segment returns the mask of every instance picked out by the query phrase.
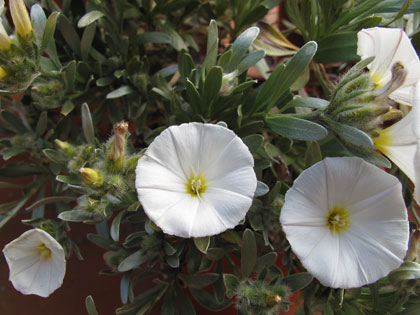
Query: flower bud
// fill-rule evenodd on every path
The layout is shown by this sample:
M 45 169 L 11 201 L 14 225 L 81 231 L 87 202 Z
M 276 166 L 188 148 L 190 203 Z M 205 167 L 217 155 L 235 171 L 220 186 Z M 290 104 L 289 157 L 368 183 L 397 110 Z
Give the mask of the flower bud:
M 64 142 L 58 139 L 55 139 L 54 141 L 56 145 L 62 153 L 63 153 L 68 157 L 74 157 L 76 154 L 75 148 L 67 142 Z
M 111 145 L 106 158 L 106 166 L 109 171 L 113 172 L 117 172 L 122 170 L 124 163 L 126 142 L 126 138 L 128 127 L 128 122 L 122 121 L 116 124 L 115 124 L 113 128 L 114 132 L 114 136 L 111 142 Z
M 273 307 L 281 303 L 282 302 L 282 298 L 277 294 L 272 292 L 268 293 L 267 292 L 265 303 L 267 306 L 272 308 Z
M 418 229 L 411 234 L 409 242 L 409 247 L 407 252 L 406 259 L 407 260 L 415 262 L 420 262 L 420 230 Z
M 11 41 L 2 23 L 0 18 L 0 50 L 6 50 L 10 49 L 11 43 Z
M 102 186 L 104 182 L 104 175 L 101 173 L 93 169 L 89 168 L 82 168 L 79 170 L 82 178 L 85 184 L 91 187 L 97 188 Z
M 8 74 L 4 68 L 0 66 L 0 80 L 2 80 L 8 76 Z
M 28 13 L 27 9 L 23 0 L 10 0 L 9 3 L 10 10 L 14 25 L 15 25 L 16 32 L 23 38 L 24 38 L 29 34 L 32 32 L 32 26 Z

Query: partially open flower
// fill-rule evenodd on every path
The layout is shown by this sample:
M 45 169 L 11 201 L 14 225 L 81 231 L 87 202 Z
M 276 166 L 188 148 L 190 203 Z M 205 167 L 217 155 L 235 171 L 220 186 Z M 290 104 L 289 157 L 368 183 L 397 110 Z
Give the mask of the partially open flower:
M 136 186 L 140 202 L 149 218 L 157 224 L 165 233 L 182 237 L 201 237 L 218 234 L 237 225 L 245 216 L 252 202 L 257 182 L 253 168 L 254 160 L 245 143 L 230 130 L 219 125 L 196 123 L 190 123 L 170 127 L 163 131 L 153 142 L 139 161 L 136 171 Z
M 113 127 L 114 133 L 114 137 L 112 138 L 110 147 L 107 156 L 106 161 L 107 169 L 112 172 L 118 172 L 123 168 L 125 156 L 126 142 L 126 137 L 128 129 L 128 123 L 124 121 L 120 121 L 122 122 L 116 123 Z
M 17 290 L 23 294 L 35 294 L 42 297 L 47 297 L 62 285 L 66 267 L 66 262 L 63 248 L 50 234 L 40 229 L 33 229 L 23 233 L 22 235 L 5 246 L 3 252 L 9 267 L 10 271 L 9 279 Z
M 375 57 L 372 63 L 368 66 L 370 75 L 377 87 L 379 89 L 385 86 L 391 81 L 392 75 L 392 69 L 397 62 L 401 64 L 407 72 L 407 76 L 403 83 L 398 81 L 393 82 L 394 90 L 388 97 L 403 104 L 411 105 L 410 98 L 410 90 L 420 77 L 420 60 L 407 35 L 403 30 L 396 28 L 389 28 L 373 27 L 375 28 L 363 29 L 358 34 L 358 46 L 357 53 L 363 59 L 373 56 Z M 395 85 L 397 82 L 401 85 L 397 89 Z
M 335 288 L 354 288 L 375 282 L 402 264 L 408 246 L 409 230 L 408 218 L 402 194 L 401 185 L 397 178 L 358 158 L 327 158 L 301 173 L 287 193 L 280 217 L 280 221 L 293 250 L 307 270 L 319 280 L 323 285 Z
M 413 105 L 412 110 L 401 120 L 387 128 L 378 131 L 379 136 L 373 138 L 374 143 L 376 148 L 389 158 L 393 162 L 404 172 L 415 185 L 415 190 L 414 197 L 418 203 L 420 200 L 420 190 L 416 188 L 420 187 L 420 164 L 418 160 L 418 156 L 420 136 L 420 80 L 412 90 L 411 101 Z
M 9 0 L 9 3 L 10 11 L 16 31 L 20 36 L 24 38 L 29 34 L 32 32 L 32 26 L 26 6 L 23 0 Z

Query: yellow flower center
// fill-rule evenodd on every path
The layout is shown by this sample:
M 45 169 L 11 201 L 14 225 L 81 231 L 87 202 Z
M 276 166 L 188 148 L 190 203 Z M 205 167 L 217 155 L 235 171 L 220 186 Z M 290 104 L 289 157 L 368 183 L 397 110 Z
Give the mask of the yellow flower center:
M 350 224 L 349 216 L 350 216 L 348 212 L 345 208 L 333 207 L 335 208 L 330 209 L 326 218 L 326 225 L 330 230 L 332 234 L 339 233 L 342 231 L 347 229 Z
M 43 243 L 41 242 L 37 247 L 37 252 L 41 259 L 46 260 L 50 259 L 51 255 L 52 254 L 50 249 Z
M 384 86 L 385 84 L 385 83 L 380 81 L 382 81 L 382 78 L 379 76 L 375 74 L 371 75 L 371 77 L 375 85 L 374 89 L 378 89 Z
M 389 134 L 389 129 L 387 128 L 388 129 L 379 130 L 378 132 L 379 136 L 371 138 L 373 139 L 375 148 L 382 152 L 382 153 L 387 154 L 387 149 L 388 147 L 391 143 L 391 137 Z
M 191 176 L 188 180 L 186 184 L 186 190 L 191 196 L 200 198 L 202 193 L 204 193 L 207 187 L 207 185 L 205 179 L 202 175 L 198 175 L 200 176 Z

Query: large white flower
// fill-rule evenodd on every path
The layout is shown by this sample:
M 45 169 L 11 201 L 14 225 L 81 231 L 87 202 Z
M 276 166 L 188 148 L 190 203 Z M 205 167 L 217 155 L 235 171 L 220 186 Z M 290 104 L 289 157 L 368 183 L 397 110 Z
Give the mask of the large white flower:
M 139 162 L 136 171 L 136 186 L 139 199 L 146 213 L 165 233 L 182 237 L 201 237 L 218 234 L 237 225 L 245 216 L 251 205 L 257 182 L 253 167 L 253 158 L 243 141 L 230 130 L 219 125 L 196 123 L 191 123 L 168 127 L 155 139 Z
M 379 150 L 398 166 L 409 178 L 414 183 L 416 188 L 419 188 L 420 186 L 420 161 L 418 157 L 420 134 L 420 82 L 419 80 L 412 90 L 411 100 L 413 105 L 412 110 L 401 120 L 387 128 L 378 131 L 379 136 L 373 138 L 375 144 L 375 148 Z M 418 203 L 420 200 L 420 190 L 416 189 L 414 196 Z
M 399 181 L 393 176 L 359 158 L 346 157 L 344 158 L 327 158 L 301 173 L 287 193 L 280 218 L 283 229 L 294 253 L 298 256 L 304 267 L 324 285 L 335 288 L 356 288 L 374 282 L 402 264 L 408 246 L 409 228 L 407 214 Z
M 62 285 L 66 267 L 66 262 L 63 248 L 50 234 L 40 229 L 32 229 L 23 233 L 22 235 L 5 246 L 3 252 L 10 270 L 9 279 L 15 288 L 23 294 L 35 294 L 43 297 L 47 297 Z
M 419 58 L 408 37 L 402 29 L 394 28 L 389 28 L 373 27 L 375 28 L 364 29 L 358 32 L 358 43 L 357 54 L 363 59 L 373 56 L 375 57 L 372 63 L 368 66 L 370 74 L 378 89 L 387 84 L 391 79 L 391 69 L 396 62 L 400 62 L 407 71 L 407 76 L 403 85 L 389 95 L 391 99 L 404 104 L 411 105 L 410 98 L 410 90 L 420 77 L 420 63 Z

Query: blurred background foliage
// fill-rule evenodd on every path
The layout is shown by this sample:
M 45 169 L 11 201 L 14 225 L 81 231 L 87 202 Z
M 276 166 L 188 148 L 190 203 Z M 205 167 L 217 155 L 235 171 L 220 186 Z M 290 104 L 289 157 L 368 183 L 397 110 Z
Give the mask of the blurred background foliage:
M 396 274 L 365 288 L 344 291 L 325 288 L 305 272 L 282 234 L 279 218 L 285 192 L 300 172 L 325 157 L 357 155 L 380 166 L 391 167 L 390 162 L 373 150 L 370 129 L 354 123 L 336 115 L 332 103 L 343 108 L 347 105 L 335 97 L 346 81 L 360 75 L 366 63 L 358 64 L 343 77 L 352 64 L 357 61 L 357 32 L 363 28 L 378 26 L 398 26 L 406 29 L 416 47 L 420 47 L 419 23 L 420 1 L 398 0 L 283 0 L 171 0 L 116 0 L 27 1 L 33 26 L 33 36 L 26 41 L 18 36 L 12 58 L 1 53 L 0 65 L 10 72 L 2 82 L 0 116 L 1 154 L 7 163 L 0 169 L 1 188 L 16 188 L 6 178 L 26 177 L 22 198 L 0 205 L 0 227 L 21 211 L 31 211 L 31 217 L 22 223 L 45 229 L 60 241 L 67 253 L 82 257 L 77 245 L 66 233 L 72 224 L 95 224 L 98 233 L 86 235 L 89 240 L 106 251 L 103 274 L 121 274 L 121 305 L 116 314 L 145 314 L 160 302 L 162 314 L 196 314 L 190 298 L 217 312 L 234 303 L 240 314 L 272 314 L 289 309 L 288 297 L 295 291 L 301 291 L 299 315 L 320 312 L 327 314 L 416 314 L 419 306 L 420 285 L 414 279 L 420 277 L 418 264 L 406 262 Z M 216 123 L 231 129 L 242 139 L 255 157 L 255 171 L 259 180 L 254 202 L 244 221 L 234 229 L 216 236 L 197 239 L 184 239 L 163 234 L 145 215 L 138 201 L 134 186 L 134 171 L 138 158 L 161 131 L 171 125 L 192 121 Z M 114 132 L 123 132 L 123 159 L 116 161 L 111 153 L 116 140 Z M 152 278 L 155 285 L 145 291 L 137 290 L 136 283 Z M 275 22 L 264 20 L 271 9 L 279 6 L 281 14 Z M 86 303 L 89 314 L 96 313 L 92 298 L 88 296 Z M 6 8 L 3 18 L 4 27 L 12 34 Z M 121 131 L 111 127 L 124 120 L 129 124 Z M 417 216 L 410 195 L 406 193 L 406 203 Z M 402 180 L 407 192 L 410 186 L 403 175 L 391 168 Z M 21 157 L 25 162 L 9 162 L 12 157 Z

